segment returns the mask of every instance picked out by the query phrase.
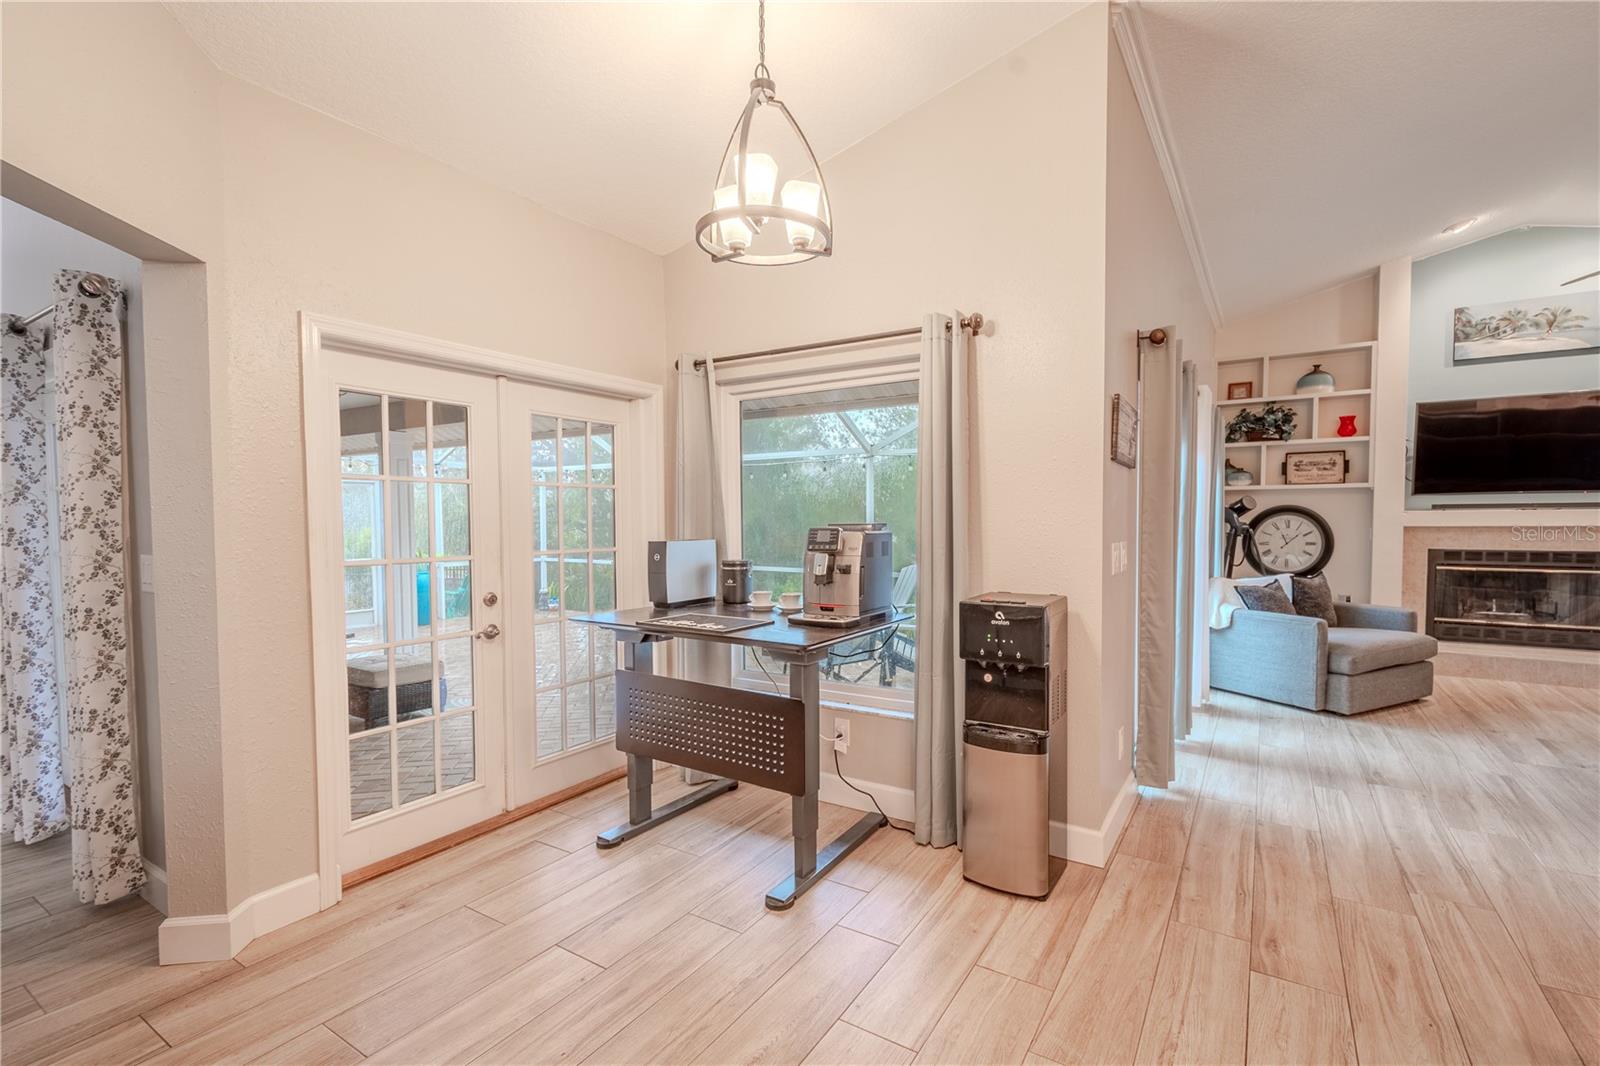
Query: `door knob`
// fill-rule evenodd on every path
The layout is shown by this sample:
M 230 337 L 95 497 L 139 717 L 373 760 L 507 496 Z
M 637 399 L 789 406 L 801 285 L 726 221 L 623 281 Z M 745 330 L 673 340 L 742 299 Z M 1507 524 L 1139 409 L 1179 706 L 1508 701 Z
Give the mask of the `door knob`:
M 500 634 L 501 630 L 497 624 L 490 623 L 481 630 L 474 634 L 475 639 L 492 640 L 496 639 Z

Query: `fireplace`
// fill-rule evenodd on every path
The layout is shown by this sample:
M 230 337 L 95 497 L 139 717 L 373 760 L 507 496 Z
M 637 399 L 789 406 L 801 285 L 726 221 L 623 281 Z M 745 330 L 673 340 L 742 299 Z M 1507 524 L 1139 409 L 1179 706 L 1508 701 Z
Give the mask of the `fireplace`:
M 1444 641 L 1581 649 L 1600 649 L 1600 552 L 1454 549 L 1429 549 L 1426 605 L 1426 633 Z

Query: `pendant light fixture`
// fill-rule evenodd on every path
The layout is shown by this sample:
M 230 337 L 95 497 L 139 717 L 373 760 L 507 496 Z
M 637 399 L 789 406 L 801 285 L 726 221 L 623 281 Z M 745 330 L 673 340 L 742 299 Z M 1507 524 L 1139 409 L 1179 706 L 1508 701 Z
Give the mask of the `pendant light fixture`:
M 833 248 L 830 203 L 819 163 L 797 122 L 776 94 L 774 81 L 765 63 L 765 0 L 758 0 L 758 60 L 750 86 L 750 94 L 721 159 L 714 188 L 712 210 L 700 218 L 696 227 L 696 243 L 716 261 L 765 266 L 782 265 L 830 255 Z

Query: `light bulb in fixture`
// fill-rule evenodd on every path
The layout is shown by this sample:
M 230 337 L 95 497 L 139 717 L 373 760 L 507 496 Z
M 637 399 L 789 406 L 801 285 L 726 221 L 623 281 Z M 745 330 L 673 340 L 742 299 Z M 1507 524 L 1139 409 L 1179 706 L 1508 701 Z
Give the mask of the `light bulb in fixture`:
M 739 159 L 746 161 L 745 193 L 748 205 L 772 205 L 776 186 L 777 174 L 777 164 L 771 155 L 763 153 L 751 153 L 743 157 L 736 157 L 735 170 L 736 182 Z
M 1464 231 L 1476 223 L 1478 219 L 1477 215 L 1469 218 L 1462 219 L 1447 226 L 1441 231 L 1441 235 L 1454 235 Z
M 821 193 L 821 186 L 814 182 L 791 180 L 784 183 L 781 194 L 781 202 L 783 207 L 802 212 L 809 216 L 817 216 Z M 786 233 L 792 247 L 798 250 L 808 249 L 816 235 L 815 227 L 799 221 L 785 220 Z
M 743 218 L 735 216 L 716 223 L 719 243 L 725 248 L 735 251 L 743 251 L 749 247 L 752 234 L 750 228 Z M 714 208 L 718 209 L 738 207 L 738 189 L 736 185 L 726 185 L 717 188 L 714 193 Z

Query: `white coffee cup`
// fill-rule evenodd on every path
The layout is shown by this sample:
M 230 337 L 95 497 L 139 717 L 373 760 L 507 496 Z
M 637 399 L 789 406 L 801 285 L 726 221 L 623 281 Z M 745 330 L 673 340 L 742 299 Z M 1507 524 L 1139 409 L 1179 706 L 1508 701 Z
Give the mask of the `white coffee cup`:
M 782 607 L 788 609 L 800 608 L 802 604 L 802 594 L 799 592 L 786 592 L 781 594 L 779 602 Z
M 761 607 L 770 607 L 772 604 L 772 593 L 768 590 L 755 590 L 751 592 L 751 602 L 752 606 Z

